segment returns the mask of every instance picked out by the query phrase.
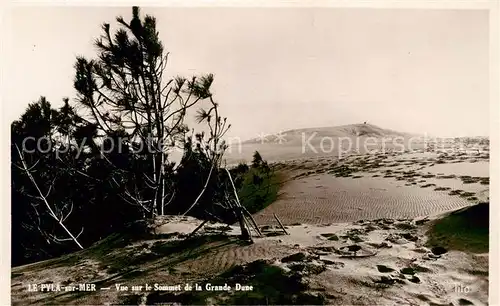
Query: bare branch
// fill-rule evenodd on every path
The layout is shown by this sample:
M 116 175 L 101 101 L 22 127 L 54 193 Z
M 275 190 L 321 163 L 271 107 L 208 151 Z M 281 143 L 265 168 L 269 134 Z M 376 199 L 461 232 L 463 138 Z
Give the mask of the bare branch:
M 73 206 L 74 208 L 73 202 L 71 202 L 71 206 L 69 211 L 66 215 L 61 221 L 62 222 L 63 222 L 69 217 L 73 210 Z
M 56 215 L 53 209 L 50 205 L 47 200 L 44 196 L 42 192 L 39 188 L 34 178 L 28 170 L 29 169 L 25 161 L 24 155 L 23 154 L 19 148 L 17 144 L 16 143 L 16 148 L 19 156 L 21 160 L 23 166 L 30 180 L 48 209 L 50 215 L 55 219 L 56 219 L 61 226 L 76 244 L 82 249 L 83 249 L 83 247 L 73 235 Z
M 51 192 L 51 191 L 55 184 L 56 176 L 52 181 L 52 183 L 51 183 L 47 192 L 45 196 L 41 196 L 44 198 L 47 198 Z

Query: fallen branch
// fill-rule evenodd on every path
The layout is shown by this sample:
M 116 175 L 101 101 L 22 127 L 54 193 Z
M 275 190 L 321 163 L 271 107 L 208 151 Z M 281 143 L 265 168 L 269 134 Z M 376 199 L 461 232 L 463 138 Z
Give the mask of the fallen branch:
M 194 228 L 196 229 L 192 231 L 187 238 L 189 239 L 190 238 L 204 226 L 208 221 L 209 220 L 207 220 L 203 221 L 197 228 Z
M 229 170 L 226 167 L 226 171 L 230 180 L 233 191 L 235 198 L 235 207 L 237 214 L 237 216 L 240 221 L 240 225 L 242 234 L 245 239 L 245 234 L 247 234 L 250 240 L 253 242 L 250 231 L 251 226 L 247 223 L 250 223 L 246 219 L 243 213 L 246 211 L 247 212 L 244 207 L 240 203 L 236 188 L 232 179 L 232 177 Z M 262 234 L 258 228 L 255 222 L 252 217 L 252 221 L 254 222 L 255 228 L 258 234 L 262 237 Z M 245 230 L 247 233 L 244 234 Z
M 251 221 L 255 229 L 261 238 L 263 236 L 259 228 L 257 223 L 255 221 L 253 217 L 246 208 L 247 207 L 241 206 L 240 206 L 243 210 L 243 211 Z
M 274 213 L 273 212 L 274 217 L 277 221 L 282 229 L 286 235 L 289 235 L 289 233 L 288 233 L 283 225 L 276 214 Z
M 253 243 L 253 240 L 252 235 L 250 230 L 251 226 L 249 225 L 249 221 L 245 218 L 241 212 L 240 213 L 242 218 L 245 225 L 246 225 L 245 230 L 247 230 L 248 236 L 249 237 L 244 237 L 242 238 L 246 238 Z

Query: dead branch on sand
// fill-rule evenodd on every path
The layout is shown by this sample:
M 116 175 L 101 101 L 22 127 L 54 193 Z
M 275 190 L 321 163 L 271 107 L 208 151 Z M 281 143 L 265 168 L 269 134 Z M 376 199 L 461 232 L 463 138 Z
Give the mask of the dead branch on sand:
M 283 225 L 276 214 L 274 213 L 273 212 L 274 217 L 277 221 L 282 229 L 286 235 L 289 235 L 289 233 L 288 233 Z

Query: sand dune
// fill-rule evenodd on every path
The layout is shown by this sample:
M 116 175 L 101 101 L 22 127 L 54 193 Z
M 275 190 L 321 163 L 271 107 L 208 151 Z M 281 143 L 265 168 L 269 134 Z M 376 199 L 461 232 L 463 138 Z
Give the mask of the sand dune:
M 391 152 L 368 154 L 352 154 L 342 159 L 334 157 L 321 157 L 314 159 L 295 160 L 276 164 L 276 168 L 287 173 L 289 179 L 284 185 L 278 200 L 270 206 L 256 214 L 257 220 L 266 224 L 275 222 L 272 214 L 277 213 L 285 224 L 292 224 L 298 222 L 311 224 L 341 222 L 350 222 L 362 219 L 393 218 L 413 218 L 460 208 L 482 201 L 488 201 L 489 185 L 488 164 L 488 156 L 465 155 L 458 150 L 454 153 L 445 154 L 434 152 Z
M 353 154 L 364 154 L 377 151 L 405 153 L 413 152 L 417 154 L 431 154 L 440 155 L 448 152 L 465 154 L 472 153 L 489 153 L 488 142 L 480 138 L 473 140 L 466 138 L 439 138 L 427 135 L 420 135 L 393 131 L 369 124 L 353 124 L 343 126 L 292 130 L 265 135 L 245 141 L 236 138 L 228 140 L 229 147 L 225 158 L 228 164 L 251 161 L 253 153 L 257 150 L 267 161 L 278 161 L 324 157 L 342 157 Z
M 27 292 L 25 284 L 51 282 L 65 284 L 91 282 L 100 286 L 111 287 L 118 283 L 130 285 L 156 283 L 171 285 L 188 283 L 227 282 L 227 277 L 220 274 L 236 266 L 244 272 L 244 266 L 262 260 L 271 265 L 280 267 L 301 282 L 311 296 L 320 297 L 328 304 L 347 305 L 469 305 L 486 305 L 488 301 L 488 255 L 450 251 L 442 253 L 426 247 L 426 221 L 442 217 L 444 213 L 489 200 L 489 151 L 486 144 L 464 147 L 460 141 L 449 140 L 438 150 L 422 141 L 411 149 L 378 141 L 374 146 L 384 152 L 368 151 L 358 147 L 339 154 L 333 152 L 301 153 L 300 134 L 313 132 L 319 129 L 288 131 L 291 136 L 286 143 L 260 143 L 255 140 L 246 142 L 248 159 L 257 147 L 265 159 L 272 161 L 271 165 L 287 178 L 278 200 L 254 215 L 264 235 L 259 237 L 253 232 L 254 244 L 244 243 L 236 237 L 241 232 L 237 226 L 209 223 L 191 240 L 184 240 L 202 221 L 190 217 L 164 216 L 156 218 L 151 235 L 137 241 L 129 241 L 124 237 L 110 237 L 89 249 L 52 260 L 14 268 L 12 272 L 13 305 L 82 304 L 152 304 L 154 300 L 170 304 L 179 300 L 175 295 L 150 292 L 120 292 L 116 291 L 33 293 Z M 380 140 L 386 136 L 413 136 L 382 129 L 371 125 L 352 125 L 320 129 L 318 133 L 326 137 L 348 137 L 353 141 L 374 137 Z M 212 295 L 209 304 L 222 304 L 230 293 Z M 285 235 L 277 225 L 274 214 L 284 223 L 289 235 Z M 314 139 L 315 146 L 322 144 Z
M 452 209 L 456 209 L 470 205 L 466 199 L 445 195 L 420 188 L 396 183 L 389 179 L 375 179 L 370 177 L 354 179 L 350 178 L 339 178 L 326 174 L 321 174 L 295 180 L 287 184 L 283 190 L 283 194 L 278 201 L 262 211 L 256 214 L 256 219 L 262 223 L 275 223 L 273 213 L 277 213 L 285 224 L 292 224 L 298 222 L 311 224 L 341 222 L 350 222 L 362 219 L 393 218 L 414 218 Z
M 172 285 L 190 283 L 222 285 L 226 283 L 235 286 L 230 279 L 218 277 L 221 273 L 233 267 L 263 260 L 301 278 L 309 293 L 315 296 L 322 296 L 327 304 L 345 305 L 350 304 L 362 305 L 441 304 L 468 302 L 480 305 L 487 305 L 487 281 L 488 257 L 453 251 L 438 253 L 425 247 L 425 226 L 412 220 L 397 220 L 389 219 L 329 225 L 297 225 L 287 227 L 288 236 L 273 228 L 262 229 L 264 234 L 271 233 L 277 234 L 267 237 L 254 237 L 253 245 L 244 245 L 233 236 L 238 234 L 238 228 L 230 227 L 222 235 L 215 232 L 220 225 L 212 224 L 198 234 L 201 244 L 187 244 L 181 249 L 171 247 L 183 231 L 197 226 L 202 221 L 191 218 L 175 219 L 177 233 L 169 239 L 156 238 L 139 241 L 121 248 L 110 249 L 107 256 L 142 257 L 141 261 L 128 262 L 118 273 L 103 268 L 106 258 L 96 259 L 94 251 L 79 252 L 63 260 L 54 260 L 28 267 L 17 267 L 13 269 L 13 305 L 82 304 L 131 304 L 150 304 L 154 300 L 169 304 L 176 300 L 175 295 L 152 291 L 130 292 L 120 292 L 114 289 L 89 292 L 49 292 L 27 293 L 22 284 L 33 282 L 41 283 L 50 281 L 56 283 L 92 282 L 101 287 L 113 287 L 116 283 L 129 286 L 148 283 L 156 283 Z M 215 292 L 211 295 L 215 304 L 220 304 L 230 293 Z M 174 234 L 171 228 L 159 226 L 157 235 Z M 158 253 L 161 249 L 172 250 L 169 254 Z M 270 288 L 258 288 L 262 293 Z M 348 251 L 356 246 L 357 252 Z
M 255 151 L 259 151 L 268 161 L 280 161 L 298 158 L 311 158 L 325 156 L 337 156 L 358 151 L 362 153 L 366 153 L 367 149 L 364 144 L 370 142 L 369 149 L 371 150 L 380 149 L 386 146 L 389 150 L 393 147 L 401 148 L 410 138 L 418 147 L 419 137 L 411 134 L 398 132 L 381 128 L 370 124 L 353 124 L 342 126 L 291 130 L 274 134 L 265 135 L 262 137 L 241 142 L 237 141 L 230 141 L 230 147 L 226 156 L 228 163 L 234 163 L 251 160 L 252 155 Z
M 286 142 L 293 143 L 300 143 L 304 134 L 307 139 L 314 134 L 320 137 L 359 137 L 359 136 L 380 138 L 387 137 L 407 137 L 418 136 L 415 134 L 405 133 L 394 131 L 395 130 L 384 129 L 372 124 L 351 124 L 349 125 L 326 127 L 309 128 L 289 130 L 283 132 L 268 136 L 270 142 L 277 139 L 280 134 Z M 245 144 L 256 143 L 262 143 L 262 138 L 255 138 L 244 142 Z

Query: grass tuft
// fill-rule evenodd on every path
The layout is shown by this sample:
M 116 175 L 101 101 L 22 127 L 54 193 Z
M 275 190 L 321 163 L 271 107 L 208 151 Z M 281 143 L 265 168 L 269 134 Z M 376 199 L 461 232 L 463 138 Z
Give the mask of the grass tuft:
M 443 247 L 450 250 L 455 250 L 476 253 L 484 253 L 489 251 L 489 203 L 479 203 L 479 204 L 456 211 L 441 219 L 437 220 L 431 224 L 427 233 L 428 237 L 427 246 L 432 247 Z

